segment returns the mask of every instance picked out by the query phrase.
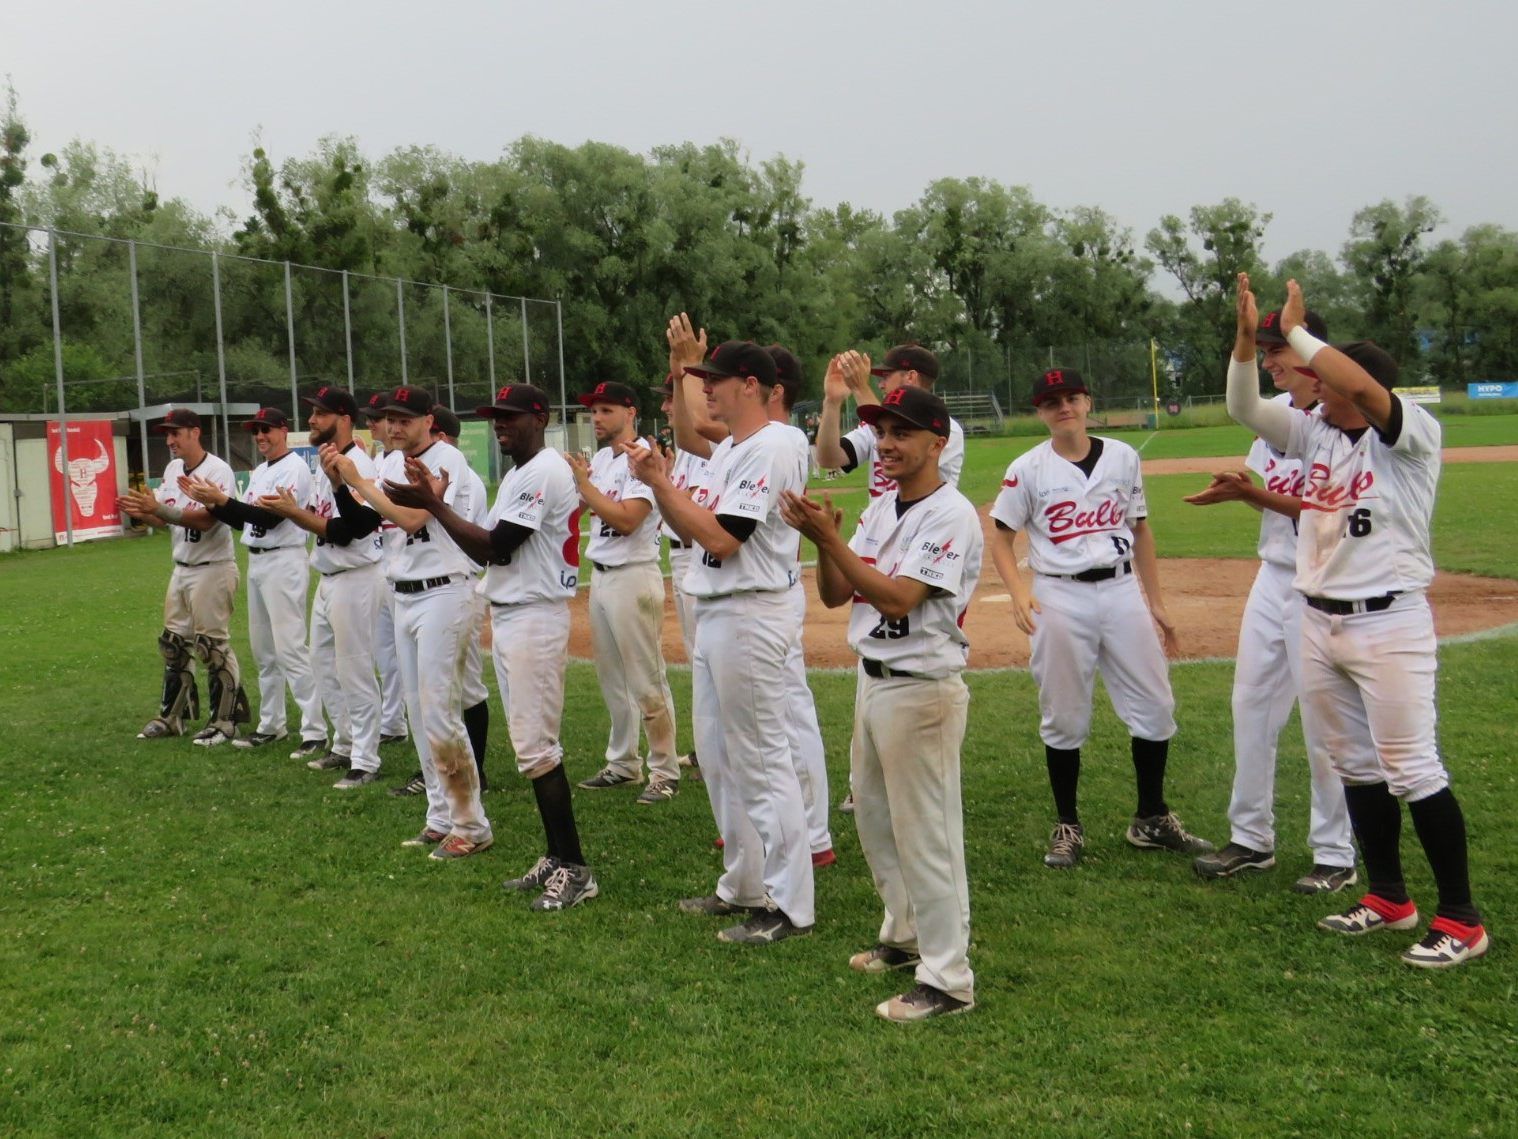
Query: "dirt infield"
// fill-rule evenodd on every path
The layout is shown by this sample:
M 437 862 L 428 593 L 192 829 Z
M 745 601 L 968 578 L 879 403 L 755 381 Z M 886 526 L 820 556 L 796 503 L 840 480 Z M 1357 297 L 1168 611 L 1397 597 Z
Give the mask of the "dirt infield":
M 1160 568 L 1167 604 L 1181 641 L 1181 659 L 1233 658 L 1243 609 L 1259 563 L 1253 559 L 1206 559 L 1162 558 Z M 1518 623 L 1518 581 L 1440 572 L 1430 593 L 1439 636 L 1457 635 Z M 1012 623 L 1008 596 L 986 554 L 982 577 L 965 624 L 971 645 L 970 668 L 987 669 L 1027 666 L 1029 641 Z M 825 609 L 818 598 L 811 569 L 803 573 L 809 601 L 803 639 L 810 667 L 852 667 L 857 659 L 846 644 L 847 608 Z M 1209 473 L 1240 465 L 1224 457 L 1145 460 L 1144 474 Z M 589 660 L 592 655 L 585 589 L 572 600 L 571 657 Z M 1445 463 L 1518 461 L 1518 445 L 1445 449 Z M 663 648 L 668 662 L 688 663 L 667 584 Z M 985 508 L 981 511 L 989 543 L 991 528 Z

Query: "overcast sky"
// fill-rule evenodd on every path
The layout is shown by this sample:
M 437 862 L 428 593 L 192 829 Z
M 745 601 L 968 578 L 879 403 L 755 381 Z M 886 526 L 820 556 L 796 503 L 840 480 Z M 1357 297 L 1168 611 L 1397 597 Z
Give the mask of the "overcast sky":
M 0 70 L 13 78 L 38 156 L 77 136 L 111 148 L 150 168 L 161 194 L 247 211 L 239 172 L 256 130 L 276 160 L 308 152 L 321 134 L 353 134 L 371 156 L 407 144 L 432 144 L 474 160 L 490 159 L 524 133 L 574 145 L 591 138 L 643 151 L 662 143 L 737 138 L 756 161 L 780 153 L 806 163 L 806 191 L 817 204 L 844 201 L 888 212 L 913 202 L 934 177 L 980 175 L 1027 186 L 1049 206 L 1101 205 L 1142 237 L 1161 215 L 1237 195 L 1276 215 L 1265 240 L 1269 260 L 1307 246 L 1337 253 L 1354 210 L 1381 199 L 1425 193 L 1444 211 L 1450 234 L 1481 221 L 1518 228 L 1518 88 L 1512 63 L 1518 6 L 1488 0 L 1451 4 L 1406 2 L 1251 5 L 1164 0 L 1028 4 L 962 0 L 737 4 L 668 0 L 631 3 L 457 0 L 422 3 L 265 0 L 255 5 L 4 0 L 0 7 Z

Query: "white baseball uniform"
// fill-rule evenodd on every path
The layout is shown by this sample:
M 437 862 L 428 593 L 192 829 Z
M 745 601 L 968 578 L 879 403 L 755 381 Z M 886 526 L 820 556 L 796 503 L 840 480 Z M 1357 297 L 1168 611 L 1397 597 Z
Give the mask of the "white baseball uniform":
M 472 624 L 469 632 L 461 694 L 461 706 L 468 710 L 488 699 L 488 690 L 483 679 L 483 663 L 484 657 L 481 639 L 484 623 L 489 620 L 489 606 L 483 596 L 479 583 L 483 576 L 483 567 L 476 565 Z M 466 520 L 482 527 L 488 527 L 490 499 L 483 479 L 471 466 L 468 470 L 470 485 L 469 501 L 473 506 L 473 515 Z
M 561 453 L 545 446 L 525 464 L 512 468 L 502 480 L 485 527 L 492 531 L 501 521 L 533 531 L 511 554 L 506 564 L 489 564 L 481 588 L 491 607 L 494 662 L 519 772 L 533 780 L 562 764 L 563 751 L 560 736 L 570 624 L 568 602 L 577 590 L 580 563 L 579 496 L 571 468 Z
M 684 588 L 696 599 L 696 640 L 693 673 L 694 722 L 698 752 L 724 847 L 724 871 L 715 892 L 733 904 L 758 907 L 774 904 L 796 927 L 810 927 L 815 921 L 813 872 L 802 788 L 790 753 L 785 660 L 795 637 L 795 612 L 789 593 L 796 576 L 800 536 L 779 517 L 780 493 L 804 489 L 806 469 L 784 427 L 770 421 L 736 444 L 730 436 L 714 448 L 706 482 L 693 498 L 718 516 L 756 524 L 735 553 L 721 559 L 698 547 L 687 572 Z
M 240 668 L 230 641 L 230 624 L 238 578 L 231 528 L 218 521 L 206 531 L 170 524 L 171 555 L 174 565 L 164 603 L 165 638 L 159 642 L 169 671 L 191 674 L 190 655 L 197 655 L 207 667 L 210 703 L 208 723 L 230 736 L 234 730 L 234 698 L 240 684 Z M 179 489 L 179 479 L 188 474 L 211 481 L 231 497 L 237 494 L 235 476 L 227 462 L 207 452 L 196 466 L 187 470 L 182 459 L 174 458 L 166 465 L 162 482 L 154 492 L 158 501 L 168 506 L 199 507 Z M 174 707 L 170 686 L 166 681 L 162 716 L 180 729 L 185 707 Z M 181 683 L 192 686 L 192 678 Z M 219 711 L 216 696 L 222 697 Z
M 307 641 L 307 602 L 310 580 L 306 550 L 307 531 L 283 518 L 274 526 L 245 522 L 241 539 L 248 552 L 248 623 L 250 643 L 258 670 L 260 702 L 257 732 L 277 736 L 285 735 L 287 719 L 284 691 L 287 684 L 301 713 L 300 736 L 303 741 L 326 741 L 326 728 Z M 314 484 L 308 462 L 293 449 L 275 461 L 263 461 L 251 473 L 242 501 L 257 508 L 260 498 L 288 488 L 299 504 L 311 501 Z
M 889 577 L 914 579 L 929 587 L 928 596 L 906 616 L 890 621 L 857 593 L 850 612 L 848 641 L 860 658 L 851 749 L 851 777 L 857 832 L 885 910 L 879 942 L 920 954 L 915 979 L 965 1002 L 973 1001 L 973 976 L 968 959 L 970 916 L 964 853 L 960 752 L 967 720 L 969 692 L 961 677 L 969 646 L 961 626 L 981 572 L 983 537 L 976 508 L 952 486 L 943 485 L 926 497 L 904 505 L 894 489 L 870 501 L 849 544 L 854 553 Z
M 872 426 L 862 423 L 843 437 L 843 442 L 847 444 L 845 450 L 854 456 L 853 464 L 845 469 L 850 470 L 869 464 L 868 493 L 873 498 L 897 489 L 897 483 L 885 475 L 878 455 L 876 434 Z M 959 422 L 951 418 L 949 436 L 939 460 L 939 474 L 952 486 L 957 487 L 965 456 L 965 434 Z
M 814 698 L 807 676 L 801 630 L 805 624 L 807 599 L 800 572 L 798 542 L 798 559 L 794 582 L 789 592 L 793 612 L 795 635 L 786 658 L 786 695 L 790 713 L 786 721 L 791 752 L 801 784 L 808 823 L 809 848 L 814 855 L 832 849 L 829 821 L 830 806 L 825 751 Z M 778 424 L 797 450 L 802 472 L 811 470 L 811 446 L 804 431 L 789 424 Z
M 384 539 L 380 530 L 340 546 L 318 537 L 310 555 L 310 566 L 319 576 L 312 608 L 310 628 L 311 659 L 322 701 L 333 728 L 332 751 L 348 758 L 351 767 L 359 771 L 379 771 L 380 692 L 375 675 L 375 628 L 385 589 L 381 567 Z M 310 511 L 329 521 L 337 516 L 332 486 L 326 475 L 314 475 Z M 345 450 L 364 479 L 376 478 L 377 468 L 362 446 L 354 442 Z
M 1292 585 L 1296 562 L 1297 521 L 1268 509 L 1262 512 L 1258 549 L 1261 564 L 1244 610 L 1237 651 L 1232 702 L 1236 770 L 1229 809 L 1231 841 L 1255 851 L 1275 850 L 1273 805 L 1278 738 L 1302 689 L 1301 637 L 1304 601 Z M 1343 788 L 1315 725 L 1310 704 L 1303 702 L 1301 720 L 1311 777 L 1309 842 L 1316 864 L 1348 868 L 1356 862 Z M 1300 498 L 1305 487 L 1300 464 L 1257 437 L 1245 462 L 1260 477 L 1268 491 Z M 1283 393 L 1274 401 L 1289 408 L 1292 397 Z
M 473 592 L 475 565 L 440 525 L 431 520 L 410 536 L 400 526 L 386 530 L 385 574 L 393 592 L 395 642 L 411 728 L 427 788 L 427 829 L 482 843 L 492 836 L 481 802 L 478 774 L 462 719 L 462 682 L 474 612 Z M 450 479 L 443 500 L 463 518 L 472 517 L 471 486 L 463 453 L 446 442 L 435 441 L 416 456 L 435 477 L 446 471 Z M 379 462 L 379 481 L 405 482 L 405 453 L 394 449 Z
M 1286 455 L 1300 459 L 1306 472 L 1294 587 L 1309 599 L 1303 618 L 1303 690 L 1340 777 L 1347 785 L 1385 782 L 1395 796 L 1414 802 L 1439 792 L 1450 783 L 1436 741 L 1436 636 L 1425 592 L 1434 575 L 1429 528 L 1442 461 L 1440 425 L 1423 407 L 1394 394 L 1393 419 L 1384 434 L 1372 428 L 1354 435 L 1331 425 L 1319 411 L 1292 420 Z M 1313 608 L 1313 599 L 1352 603 L 1361 611 L 1340 615 Z M 1367 610 L 1364 602 L 1388 598 L 1385 609 Z
M 639 748 L 640 728 L 647 737 L 650 778 L 678 782 L 673 698 L 669 689 L 661 643 L 665 586 L 658 566 L 658 544 L 661 519 L 651 490 L 631 473 L 626 455 L 609 446 L 600 448 L 590 460 L 590 483 L 613 502 L 645 501 L 651 506 L 648 514 L 632 533 L 623 535 L 602 519 L 594 519 L 585 555 L 593 567 L 589 607 L 597 676 L 611 722 L 605 757 L 607 768 L 633 779 L 641 775 Z
M 1081 748 L 1089 732 L 1095 672 L 1100 670 L 1116 713 L 1135 738 L 1164 742 L 1174 735 L 1173 700 L 1164 653 L 1131 563 L 1133 536 L 1129 523 L 1148 516 L 1138 454 L 1131 446 L 1110 438 L 1092 436 L 1103 448 L 1089 477 L 1076 464 L 1059 456 L 1048 440 L 1011 462 L 990 515 L 1011 529 L 1027 533 L 1030 566 L 1039 576 L 1033 590 L 1041 607 L 1033 632 L 1031 669 L 1038 684 L 1041 713 L 1041 737 L 1047 746 L 1062 749 Z
M 694 600 L 684 589 L 684 580 L 689 568 L 691 547 L 661 519 L 660 534 L 669 540 L 668 555 L 676 610 L 688 662 L 694 659 Z M 688 451 L 677 451 L 670 470 L 670 478 L 676 489 L 693 495 L 707 476 L 708 461 Z

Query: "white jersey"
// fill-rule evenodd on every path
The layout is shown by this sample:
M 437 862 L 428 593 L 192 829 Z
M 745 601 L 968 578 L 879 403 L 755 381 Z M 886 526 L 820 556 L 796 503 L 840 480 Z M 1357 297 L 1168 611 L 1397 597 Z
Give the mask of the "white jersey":
M 1324 420 L 1321 410 L 1293 419 L 1287 455 L 1301 459 L 1306 471 L 1294 587 L 1307 596 L 1349 601 L 1425 589 L 1435 577 L 1430 540 L 1430 524 L 1442 462 L 1442 433 L 1438 421 L 1420 406 L 1393 394 L 1394 407 L 1387 437 L 1369 427 L 1356 439 Z
M 485 570 L 482 592 L 493 604 L 512 605 L 536 601 L 566 599 L 575 595 L 579 573 L 579 495 L 572 470 L 561 452 L 544 446 L 530 461 L 509 471 L 502 480 L 485 527 L 490 530 L 503 521 L 535 532 L 513 551 L 506 565 L 489 564 Z
M 800 461 L 792 437 L 784 426 L 770 421 L 738 444 L 727 438 L 715 448 L 709 463 L 708 482 L 698 490 L 695 501 L 717 515 L 755 521 L 757 527 L 732 556 L 718 560 L 705 551 L 691 560 L 683 590 L 693 597 L 719 597 L 741 592 L 786 590 L 797 580 L 800 534 L 785 523 L 778 510 L 782 491 L 804 491 L 807 467 Z
M 688 494 L 695 492 L 703 483 L 707 477 L 708 461 L 688 451 L 678 450 L 670 469 L 670 478 L 676 489 Z M 661 521 L 659 533 L 673 542 L 682 542 L 680 536 L 665 522 Z
M 299 454 L 292 450 L 276 460 L 262 462 L 250 473 L 248 486 L 241 499 L 248 505 L 258 507 L 260 497 L 275 495 L 280 488 L 289 488 L 297 503 L 304 504 L 312 499 L 313 481 L 308 462 Z M 292 547 L 304 547 L 308 532 L 290 520 L 282 518 L 277 525 L 266 527 L 249 521 L 243 525 L 242 543 L 249 548 L 264 550 Z
M 328 574 L 372 564 L 382 557 L 384 541 L 382 529 L 355 540 L 344 546 L 333 545 L 318 537 L 309 558 L 311 567 L 319 573 Z M 337 516 L 334 495 L 330 480 L 323 474 L 312 476 L 313 487 L 309 508 L 312 512 L 329 521 Z M 375 463 L 360 444 L 353 442 L 344 452 L 353 462 L 360 476 L 374 481 L 378 477 Z
M 885 476 L 877 452 L 877 438 L 873 426 L 861 424 L 842 438 L 852 445 L 856 467 L 869 465 L 868 493 L 872 498 L 897 489 L 897 482 Z M 965 456 L 965 438 L 962 426 L 950 417 L 950 433 L 939 459 L 939 473 L 950 486 L 957 487 Z
M 1246 468 L 1261 476 L 1266 490 L 1300 499 L 1305 485 L 1301 462 L 1278 451 L 1262 439 L 1256 438 L 1246 458 Z M 1262 513 L 1257 551 L 1261 561 L 1290 570 L 1296 565 L 1298 523 L 1295 519 L 1265 508 Z M 1272 401 L 1292 408 L 1290 394 L 1282 393 Z
M 599 449 L 591 459 L 589 475 L 591 484 L 613 502 L 647 501 L 651 508 L 641 524 L 630 534 L 621 534 L 602 519 L 594 519 L 586 556 L 592 562 L 608 566 L 619 566 L 655 561 L 658 557 L 658 541 L 661 522 L 652 490 L 631 472 L 627 455 L 608 445 Z M 643 440 L 644 445 L 653 446 L 649 440 Z
M 218 457 L 207 452 L 194 468 L 186 470 L 182 459 L 174 458 L 166 466 L 162 482 L 155 492 L 155 497 L 164 505 L 198 509 L 205 509 L 184 494 L 179 487 L 179 477 L 189 474 L 213 483 L 231 497 L 237 496 L 236 481 L 230 466 Z M 232 560 L 235 556 L 230 527 L 217 521 L 210 529 L 202 532 L 188 527 L 171 525 L 172 557 L 175 562 L 185 565 L 199 565 Z
M 409 535 L 399 526 L 386 529 L 386 578 L 392 582 L 425 580 L 461 574 L 472 575 L 477 568 L 439 523 L 431 520 L 414 534 Z M 446 442 L 435 441 L 416 457 L 435 476 L 447 471 L 449 478 L 443 501 L 464 519 L 473 519 L 475 509 L 467 461 L 459 450 Z M 404 452 L 398 449 L 385 454 L 378 465 L 379 484 L 382 492 L 384 481 L 406 483 Z
M 1101 439 L 1102 451 L 1089 478 L 1076 464 L 1059 456 L 1048 440 L 1014 460 L 1007 469 L 1001 489 L 991 509 L 991 517 L 1013 530 L 1027 533 L 1030 567 L 1037 573 L 1060 576 L 1119 566 L 1130 558 L 1133 540 L 1131 523 L 1148 517 L 1138 453 L 1130 445 L 1107 437 Z
M 483 528 L 489 529 L 489 518 L 491 502 L 484 480 L 472 467 L 467 467 L 469 486 L 469 501 L 472 511 L 466 520 Z M 481 575 L 485 567 L 471 559 L 470 563 L 476 576 Z
M 870 501 L 848 545 L 861 559 L 889 577 L 920 580 L 931 588 L 924 601 L 899 621 L 886 620 L 862 595 L 854 595 L 848 630 L 849 644 L 860 656 L 894 669 L 940 678 L 965 668 L 969 644 L 961 626 L 981 573 L 983 540 L 981 524 L 974 506 L 955 487 L 944 485 L 899 513 L 898 491 L 890 491 Z

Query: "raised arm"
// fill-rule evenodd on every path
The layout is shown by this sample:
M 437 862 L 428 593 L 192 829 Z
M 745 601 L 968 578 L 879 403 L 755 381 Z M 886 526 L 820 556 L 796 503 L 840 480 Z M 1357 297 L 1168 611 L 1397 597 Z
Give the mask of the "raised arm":
M 842 444 L 841 420 L 842 408 L 851 391 L 843 370 L 841 355 L 836 355 L 830 360 L 824 379 L 824 397 L 819 416 L 816 437 L 817 460 L 821 467 L 828 470 L 838 470 L 849 464 L 850 459 Z
M 685 368 L 698 365 L 705 359 L 707 348 L 707 330 L 694 331 L 687 314 L 681 313 L 670 320 L 666 334 L 669 347 L 669 366 L 674 389 L 672 404 L 672 425 L 676 446 L 701 458 L 709 458 L 714 444 L 721 442 L 728 434 L 726 427 L 711 418 L 707 411 L 699 377 L 687 375 Z
M 1236 339 L 1227 374 L 1226 387 L 1226 405 L 1229 415 L 1264 439 L 1278 450 L 1285 450 L 1289 441 L 1291 425 L 1291 410 L 1260 397 L 1256 345 L 1258 312 L 1247 274 L 1241 272 L 1238 276 L 1236 304 Z
M 1370 424 L 1379 430 L 1386 429 L 1392 414 L 1392 394 L 1357 363 L 1343 353 L 1312 336 L 1303 325 L 1306 310 L 1301 288 L 1294 279 L 1287 282 L 1287 301 L 1282 310 L 1281 325 L 1290 345 L 1312 368 L 1322 383 L 1340 396 L 1350 400 Z

